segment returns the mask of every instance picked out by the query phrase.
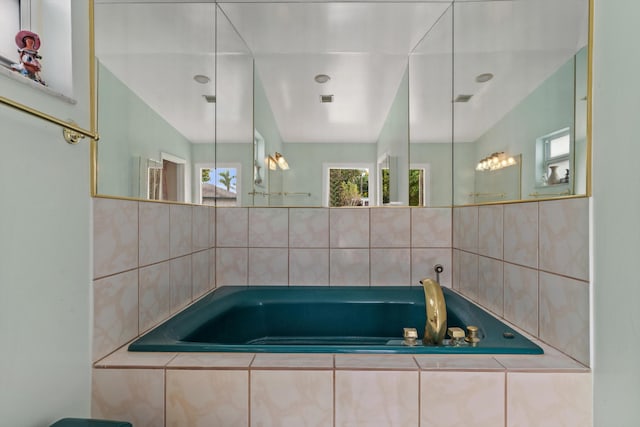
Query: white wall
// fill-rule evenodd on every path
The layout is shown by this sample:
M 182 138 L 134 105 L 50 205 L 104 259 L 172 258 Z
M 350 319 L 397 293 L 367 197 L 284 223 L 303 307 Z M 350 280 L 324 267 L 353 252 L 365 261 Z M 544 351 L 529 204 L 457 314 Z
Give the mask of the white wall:
M 640 349 L 640 277 L 637 269 L 640 239 L 640 196 L 638 171 L 640 122 L 640 82 L 637 71 L 640 67 L 640 57 L 638 53 L 638 18 L 640 14 L 640 3 L 636 0 L 595 0 L 593 124 L 593 176 L 594 296 L 594 425 L 599 426 L 636 426 L 640 424 L 640 365 L 637 360 Z
M 89 164 L 89 145 L 86 141 L 71 147 L 62 138 L 60 128 L 4 106 L 0 105 L 1 144 L 4 155 L 0 161 L 0 290 L 0 424 L 8 426 L 46 426 L 65 416 L 88 416 L 90 409 L 90 276 L 91 260 Z M 0 76 L 0 94 L 35 107 L 65 119 L 71 118 L 86 128 L 89 122 L 88 41 L 88 2 L 74 2 L 72 12 L 74 26 L 73 95 L 79 103 L 72 105 L 4 76 Z

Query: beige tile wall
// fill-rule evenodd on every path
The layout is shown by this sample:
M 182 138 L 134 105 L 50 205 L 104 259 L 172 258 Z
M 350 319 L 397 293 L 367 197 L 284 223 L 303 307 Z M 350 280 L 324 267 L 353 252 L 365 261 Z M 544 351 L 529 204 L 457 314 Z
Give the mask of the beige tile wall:
M 452 286 L 494 313 L 562 350 L 584 364 L 589 364 L 589 335 L 588 198 L 516 204 L 467 207 L 451 209 L 397 208 L 358 209 L 288 208 L 217 208 L 95 198 L 94 206 L 94 360 L 101 358 L 178 311 L 216 286 L 229 285 L 416 285 L 422 278 L 433 276 L 432 266 L 440 262 L 446 268 L 440 280 L 444 286 Z
M 451 287 L 451 209 L 378 208 L 374 209 L 274 208 L 218 208 L 99 198 L 93 200 L 94 216 L 94 330 L 93 361 L 98 360 L 169 317 L 217 286 L 230 285 L 356 285 L 367 286 L 390 285 L 415 285 L 424 277 L 433 276 L 432 266 L 439 263 L 446 267 L 440 282 Z
M 587 197 L 552 201 L 454 208 L 453 217 L 453 262 L 456 272 L 453 282 L 454 288 L 494 313 L 561 350 L 585 365 L 589 365 L 589 209 Z
M 483 427 L 536 426 L 591 426 L 591 375 L 585 367 L 547 347 L 546 356 L 480 356 L 394 355 L 268 354 L 144 354 L 130 354 L 120 351 L 99 362 L 94 370 L 92 417 L 130 421 L 137 427 L 188 426 L 294 427 L 303 426 L 336 427 L 360 426 L 447 427 L 470 425 Z
M 216 286 L 230 284 L 346 285 L 416 284 L 437 263 L 444 264 L 443 285 L 453 286 L 486 307 L 584 363 L 588 363 L 588 212 L 587 199 L 463 208 L 449 209 L 381 208 L 373 209 L 269 208 L 214 208 L 95 198 L 94 203 L 94 361 L 92 417 L 125 420 L 140 426 L 222 425 L 229 426 L 335 426 L 368 425 L 437 427 L 470 424 L 482 426 L 550 425 L 557 426 L 591 425 L 591 375 L 587 368 L 544 344 L 545 356 L 476 357 L 319 355 L 127 353 L 125 344 Z
M 102 198 L 94 198 L 93 203 L 94 274 L 93 287 L 93 361 L 103 357 L 180 310 L 215 286 L 215 279 L 211 246 L 211 230 L 214 226 L 215 210 L 207 207 L 166 204 Z

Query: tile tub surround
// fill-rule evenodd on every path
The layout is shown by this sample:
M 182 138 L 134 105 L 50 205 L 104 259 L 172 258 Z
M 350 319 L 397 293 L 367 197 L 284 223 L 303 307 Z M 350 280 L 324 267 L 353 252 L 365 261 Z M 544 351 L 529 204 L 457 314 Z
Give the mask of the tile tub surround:
M 589 364 L 588 198 L 514 204 L 447 208 L 219 208 L 103 198 L 94 198 L 94 274 L 93 289 L 94 322 L 93 361 L 98 360 L 159 323 L 218 286 L 273 284 L 306 285 L 417 285 L 422 278 L 433 276 L 432 266 L 439 263 L 446 267 L 440 281 L 445 286 L 452 286 L 490 311 L 560 349 L 584 364 Z
M 273 215 L 244 208 L 219 209 L 184 205 L 172 214 L 170 205 L 136 201 L 95 198 L 94 203 L 94 362 L 92 413 L 93 417 L 126 419 L 138 426 L 202 425 L 257 426 L 317 425 L 346 426 L 376 418 L 376 425 L 417 425 L 424 427 L 463 425 L 473 418 L 475 425 L 510 426 L 522 425 L 591 426 L 591 374 L 587 367 L 544 343 L 556 345 L 569 355 L 582 351 L 583 342 L 569 339 L 570 349 L 562 348 L 568 337 L 554 331 L 554 313 L 576 299 L 584 298 L 585 279 L 566 277 L 567 272 L 539 271 L 540 292 L 538 316 L 540 344 L 545 350 L 544 356 L 425 357 L 330 355 L 296 355 L 129 353 L 123 345 L 166 319 L 188 299 L 192 301 L 227 281 L 245 284 L 260 271 L 249 265 L 250 255 L 259 261 L 264 255 L 254 249 L 288 250 L 287 280 L 290 285 L 328 284 L 332 251 L 363 251 L 369 254 L 368 285 L 375 285 L 380 280 L 419 281 L 436 262 L 446 266 L 441 282 L 448 287 L 462 277 L 468 282 L 479 272 L 460 263 L 460 251 L 468 254 L 475 269 L 487 269 L 476 285 L 468 284 L 483 305 L 502 317 L 504 306 L 503 263 L 538 270 L 538 203 L 502 206 L 503 258 L 495 258 L 497 248 L 482 247 L 473 235 L 481 224 L 491 224 L 490 238 L 499 245 L 498 222 L 489 211 L 479 214 L 478 207 L 464 208 L 464 223 L 471 235 L 459 230 L 452 236 L 452 209 L 374 208 L 364 214 L 368 238 L 360 233 L 331 241 L 342 225 L 336 218 L 364 215 L 359 212 L 333 213 L 339 209 L 307 208 L 281 208 Z M 278 240 L 264 241 L 250 228 L 249 219 L 271 224 Z M 171 274 L 172 260 L 176 268 L 186 268 L 185 257 L 191 261 L 191 284 L 179 283 Z M 584 310 L 572 310 L 563 319 L 571 329 L 583 327 Z M 392 272 L 377 267 L 387 249 L 402 266 Z M 372 234 L 372 228 L 390 221 L 398 221 L 392 228 L 402 235 Z M 227 271 L 225 257 L 231 255 L 236 267 Z M 171 221 L 192 221 L 171 231 Z M 397 209 L 403 212 L 370 214 L 375 210 Z M 456 246 L 452 259 L 452 244 L 462 240 L 465 250 Z M 404 400 L 381 398 L 381 394 L 402 396 Z M 488 408 L 482 416 L 475 415 L 478 405 Z M 465 396 L 454 401 L 442 397 L 453 394 Z M 434 417 L 444 404 L 446 417 Z M 359 404 L 360 394 L 366 392 L 368 401 Z M 435 387 L 443 386 L 443 394 L 432 393 Z M 571 222 L 561 225 L 571 235 Z M 486 395 L 472 384 L 481 382 Z M 191 249 L 188 245 L 187 229 L 191 230 Z M 404 233 L 409 220 L 410 240 Z M 365 391 L 355 381 L 368 384 Z M 281 270 L 265 274 L 283 275 Z
M 445 208 L 220 208 L 104 198 L 93 198 L 94 220 L 94 324 L 93 361 L 98 360 L 158 324 L 218 286 L 231 285 L 356 285 L 367 286 L 390 285 L 419 285 L 419 279 L 434 276 L 432 268 L 436 263 L 446 266 L 440 282 L 445 286 L 451 286 L 451 208 Z
M 103 357 L 130 340 L 132 335 L 137 336 L 160 323 L 215 287 L 214 249 L 212 252 L 212 229 L 215 224 L 215 208 L 102 198 L 93 198 L 93 243 L 94 247 L 93 276 L 93 361 Z
M 356 425 L 442 427 L 466 425 L 473 419 L 473 426 L 504 427 L 521 425 L 562 426 L 591 426 L 591 374 L 587 368 L 552 348 L 545 346 L 545 354 L 540 356 L 472 356 L 452 357 L 433 355 L 341 355 L 323 354 L 131 353 L 122 348 L 94 365 L 92 417 L 124 419 L 138 426 L 204 426 L 213 425 L 236 426 L 314 426 L 339 427 Z
M 453 287 L 466 296 L 494 313 L 564 352 L 585 365 L 590 364 L 589 341 L 589 198 L 570 199 L 512 204 L 454 208 L 454 235 L 453 256 L 454 274 Z M 484 240 L 495 242 L 490 246 L 483 245 Z

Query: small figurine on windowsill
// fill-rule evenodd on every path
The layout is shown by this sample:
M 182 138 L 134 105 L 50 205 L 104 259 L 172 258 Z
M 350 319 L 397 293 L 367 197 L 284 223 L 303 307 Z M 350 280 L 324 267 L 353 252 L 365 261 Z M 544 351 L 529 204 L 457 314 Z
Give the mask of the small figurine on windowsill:
M 41 66 L 39 60 L 43 58 L 37 53 L 41 43 L 39 37 L 37 34 L 27 30 L 22 30 L 16 34 L 15 39 L 16 44 L 18 47 L 20 62 L 11 65 L 12 69 L 33 80 L 41 84 L 47 86 L 40 76 Z

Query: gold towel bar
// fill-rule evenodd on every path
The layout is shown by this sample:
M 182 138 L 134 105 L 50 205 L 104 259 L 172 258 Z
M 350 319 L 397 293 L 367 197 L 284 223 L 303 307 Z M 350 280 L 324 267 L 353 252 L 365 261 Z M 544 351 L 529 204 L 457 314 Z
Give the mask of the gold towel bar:
M 311 193 L 307 192 L 268 192 L 252 191 L 248 193 L 249 195 L 270 196 L 306 196 L 311 197 Z
M 567 189 L 567 190 L 560 192 L 541 193 L 537 192 L 531 193 L 528 195 L 531 197 L 537 197 L 554 196 L 571 195 L 571 191 Z
M 12 107 L 21 111 L 40 118 L 44 120 L 57 125 L 63 128 L 63 138 L 70 144 L 77 144 L 81 138 L 87 137 L 96 141 L 100 138 L 98 134 L 90 131 L 85 130 L 77 126 L 73 123 L 64 121 L 35 109 L 4 97 L 0 96 L 0 102 L 8 106 Z
M 499 197 L 504 198 L 506 195 L 506 193 L 469 193 L 469 197 Z

